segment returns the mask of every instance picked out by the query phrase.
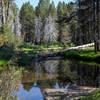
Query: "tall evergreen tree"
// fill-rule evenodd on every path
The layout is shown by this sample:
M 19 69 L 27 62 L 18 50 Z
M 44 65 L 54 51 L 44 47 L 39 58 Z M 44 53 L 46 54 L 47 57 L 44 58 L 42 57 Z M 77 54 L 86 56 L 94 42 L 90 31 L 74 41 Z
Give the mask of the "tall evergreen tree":
M 48 11 L 49 15 L 51 15 L 55 20 L 57 16 L 57 14 L 54 2 L 52 0 L 52 2 L 49 7 L 49 13 Z
M 63 11 L 63 3 L 61 2 L 59 2 L 57 7 L 57 11 L 58 21 L 62 20 L 64 12 Z
M 70 35 L 69 26 L 67 22 L 64 22 L 66 21 L 62 19 L 67 18 L 69 17 L 69 13 L 67 9 L 67 6 L 64 1 L 63 3 L 61 2 L 58 3 L 57 12 L 58 16 L 58 20 L 59 26 L 58 24 L 59 36 L 58 41 L 62 43 L 63 44 L 69 43 L 70 39 Z
M 24 4 L 23 5 L 20 11 L 20 22 L 22 26 L 22 31 L 21 29 L 22 33 L 22 34 L 24 41 L 28 42 L 32 42 L 33 41 L 34 29 L 34 24 L 35 12 L 33 6 L 29 4 L 31 3 L 28 2 Z
M 37 16 L 43 18 L 41 19 L 45 19 L 45 18 L 48 14 L 49 7 L 50 3 L 50 0 L 40 0 L 37 7 L 36 8 L 36 14 Z
M 99 9 L 100 10 L 99 6 L 100 4 L 100 0 L 77 0 L 78 2 L 79 7 L 78 11 L 78 15 L 80 26 L 82 38 L 82 42 L 83 44 L 86 43 L 93 42 L 94 40 L 95 46 L 95 51 L 96 53 L 99 49 L 100 34 L 99 30 L 100 31 L 99 27 L 100 27 L 98 23 L 99 23 L 100 13 Z

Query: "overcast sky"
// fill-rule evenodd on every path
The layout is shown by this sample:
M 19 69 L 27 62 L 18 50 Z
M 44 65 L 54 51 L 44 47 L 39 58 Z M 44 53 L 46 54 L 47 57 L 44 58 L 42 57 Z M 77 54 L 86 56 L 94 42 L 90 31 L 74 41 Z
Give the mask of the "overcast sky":
M 22 4 L 29 1 L 34 7 L 36 7 L 39 1 L 40 0 L 15 0 L 15 1 L 19 8 L 21 8 Z M 52 0 L 50 1 L 54 1 L 55 5 L 57 6 L 57 5 L 59 1 L 63 2 L 63 1 L 67 3 L 75 0 Z

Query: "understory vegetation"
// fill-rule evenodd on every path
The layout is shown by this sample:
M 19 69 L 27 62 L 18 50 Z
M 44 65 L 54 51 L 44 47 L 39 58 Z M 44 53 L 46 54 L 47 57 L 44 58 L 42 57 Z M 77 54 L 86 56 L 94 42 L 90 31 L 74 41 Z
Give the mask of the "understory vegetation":
M 80 99 L 83 100 L 99 100 L 100 98 L 100 90 L 91 95 L 87 97 Z

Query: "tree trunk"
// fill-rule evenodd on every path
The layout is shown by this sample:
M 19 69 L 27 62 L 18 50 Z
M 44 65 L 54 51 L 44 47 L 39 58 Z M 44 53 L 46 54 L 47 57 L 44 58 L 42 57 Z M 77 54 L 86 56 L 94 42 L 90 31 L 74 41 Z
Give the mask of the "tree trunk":
M 97 45 L 97 49 L 99 52 L 100 40 L 100 34 L 99 30 L 100 30 L 99 26 L 99 22 L 100 12 L 99 13 L 100 9 L 99 4 L 99 0 L 96 0 L 96 9 L 97 21 L 96 19 L 97 25 L 97 32 L 98 38 Z
M 98 45 L 97 41 L 97 37 L 96 24 L 96 4 L 95 0 L 93 2 L 93 8 L 94 16 L 93 20 L 94 24 L 94 30 L 93 28 L 94 32 L 94 43 L 95 45 L 94 44 L 95 52 L 96 54 L 97 52 L 97 43 Z
M 10 3 L 12 2 L 8 1 L 7 2 L 7 10 L 6 17 L 6 21 L 8 24 L 9 15 L 10 7 Z
M 2 24 L 4 25 L 6 21 L 5 20 L 5 9 L 4 0 L 1 0 L 1 11 L 2 15 L 1 13 L 2 17 Z

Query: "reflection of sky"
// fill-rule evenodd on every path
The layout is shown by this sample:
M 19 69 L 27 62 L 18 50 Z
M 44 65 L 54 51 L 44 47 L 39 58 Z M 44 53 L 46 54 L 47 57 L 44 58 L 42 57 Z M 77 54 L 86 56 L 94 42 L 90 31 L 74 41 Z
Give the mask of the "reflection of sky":
M 15 96 L 17 96 L 19 100 L 43 100 L 43 97 L 41 93 L 40 88 L 36 87 L 32 87 L 29 91 L 26 91 L 23 86 L 22 84 L 19 90 L 16 94 Z
M 35 83 L 34 81 L 33 87 L 28 91 L 24 89 L 23 85 L 20 86 L 19 91 L 16 92 L 15 90 L 15 96 L 18 97 L 18 100 L 44 100 L 43 97 L 42 92 L 41 94 L 40 88 L 34 86 L 38 86 L 36 81 Z M 57 81 L 54 87 L 56 89 L 60 89 L 69 90 L 69 88 L 70 90 L 69 85 L 67 85 L 63 87 L 64 86 L 60 87 L 58 83 Z M 76 87 L 76 84 L 73 84 L 74 87 Z
M 54 87 L 56 89 L 61 89 L 68 90 L 69 89 L 69 85 L 66 85 L 64 89 L 64 87 L 60 87 L 57 81 L 56 84 Z

